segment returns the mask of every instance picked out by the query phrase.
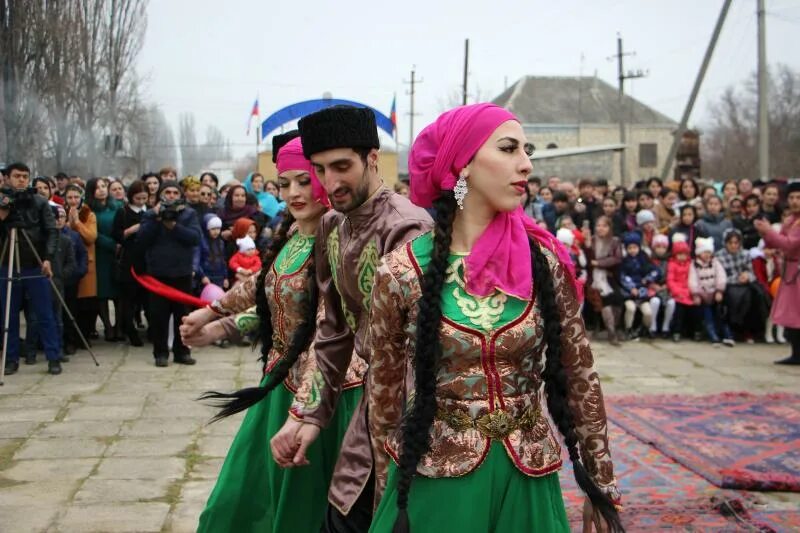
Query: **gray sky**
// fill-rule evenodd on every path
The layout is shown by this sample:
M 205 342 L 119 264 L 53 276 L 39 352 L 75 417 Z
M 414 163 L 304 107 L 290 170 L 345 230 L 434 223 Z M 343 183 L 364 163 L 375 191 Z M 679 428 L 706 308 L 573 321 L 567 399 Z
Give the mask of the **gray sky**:
M 409 99 L 406 84 L 413 64 L 423 81 L 417 88 L 415 128 L 417 132 L 444 110 L 450 93 L 461 91 L 464 38 L 470 38 L 470 93 L 488 101 L 523 75 L 594 75 L 616 85 L 616 63 L 606 59 L 616 52 L 616 32 L 621 32 L 626 50 L 636 51 L 636 57 L 627 57 L 625 68 L 650 70 L 647 78 L 627 82 L 627 93 L 675 119 L 679 120 L 723 1 L 719 0 L 586 0 L 532 1 L 492 0 L 406 0 L 392 3 L 360 0 L 329 1 L 209 0 L 150 0 L 147 34 L 138 67 L 147 80 L 147 98 L 161 106 L 176 129 L 178 113 L 193 112 L 198 120 L 198 139 L 203 140 L 206 125 L 215 124 L 232 140 L 237 156 L 254 149 L 255 137 L 246 135 L 247 120 L 254 99 L 259 96 L 261 119 L 291 103 L 320 97 L 328 90 L 336 97 L 357 100 L 389 114 L 392 98 L 396 92 L 400 143 L 407 144 Z M 691 121 L 701 125 L 708 116 L 708 102 L 715 101 L 727 86 L 739 84 L 756 69 L 756 0 L 734 0 Z M 796 34 L 800 28 L 800 0 L 767 0 L 768 62 L 785 63 L 800 71 Z

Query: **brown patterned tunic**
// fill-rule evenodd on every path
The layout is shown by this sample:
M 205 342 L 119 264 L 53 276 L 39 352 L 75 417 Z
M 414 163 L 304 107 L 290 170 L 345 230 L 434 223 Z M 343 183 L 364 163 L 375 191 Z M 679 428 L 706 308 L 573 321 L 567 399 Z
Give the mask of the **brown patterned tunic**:
M 364 342 L 368 324 L 368 311 L 376 268 L 380 257 L 429 229 L 433 223 L 426 211 L 413 205 L 408 199 L 382 186 L 362 205 L 346 214 L 331 211 L 323 217 L 317 236 L 315 253 L 318 288 L 325 307 L 325 315 L 318 323 L 315 341 L 316 367 L 304 375 L 303 381 L 310 384 L 310 402 L 296 401 L 291 410 L 293 416 L 324 427 L 331 418 L 354 353 L 369 364 L 372 357 Z M 341 451 L 334 472 L 328 499 L 342 514 L 347 514 L 367 483 L 373 468 L 371 446 L 367 426 L 365 398 L 367 390 L 355 411 L 341 446 Z
M 443 290 L 443 320 L 441 328 L 442 357 L 437 379 L 438 412 L 431 431 L 431 448 L 418 464 L 418 473 L 428 477 L 453 477 L 467 475 L 482 463 L 489 451 L 493 439 L 501 442 L 517 468 L 528 476 L 543 476 L 561 468 L 561 450 L 548 416 L 542 382 L 546 345 L 542 342 L 544 325 L 537 303 L 529 300 L 518 316 L 495 327 L 470 327 L 451 319 L 454 298 L 462 298 L 455 291 Z M 390 457 L 398 459 L 401 418 L 413 392 L 412 360 L 416 349 L 417 302 L 421 296 L 420 282 L 422 271 L 410 242 L 383 258 L 377 270 L 371 310 L 372 316 L 368 340 L 373 357 L 367 378 L 369 426 L 376 466 L 377 500 L 385 487 Z M 583 462 L 598 485 L 615 495 L 616 485 L 608 444 L 603 396 L 577 300 L 555 255 L 544 250 L 552 271 L 557 303 L 562 313 L 562 362 L 568 377 L 568 404 L 574 416 Z M 476 324 L 493 315 L 491 296 L 478 305 L 463 306 Z M 505 295 L 500 294 L 493 303 L 509 306 Z

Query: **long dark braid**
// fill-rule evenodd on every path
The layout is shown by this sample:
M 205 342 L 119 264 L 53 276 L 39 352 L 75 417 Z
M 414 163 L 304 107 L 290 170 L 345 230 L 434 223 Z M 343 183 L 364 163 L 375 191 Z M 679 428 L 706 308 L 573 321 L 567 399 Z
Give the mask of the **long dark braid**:
M 199 399 L 204 400 L 219 400 L 211 404 L 222 409 L 210 420 L 214 422 L 247 409 L 263 399 L 286 379 L 290 370 L 301 354 L 308 349 L 316 326 L 316 314 L 318 302 L 318 290 L 315 280 L 315 270 L 313 250 L 309 260 L 309 267 L 306 273 L 308 277 L 308 299 L 305 319 L 293 333 L 286 356 L 279 361 L 272 370 L 268 379 L 262 387 L 249 387 L 232 393 L 206 392 Z M 261 340 L 261 360 L 265 370 L 268 356 L 273 344 L 272 339 L 273 330 L 269 308 L 265 290 L 265 278 L 270 267 L 287 241 L 288 230 L 295 220 L 288 212 L 286 217 L 271 244 L 264 253 L 264 258 L 256 287 L 256 307 L 260 322 L 256 341 Z
M 432 253 L 430 262 L 421 280 L 422 295 L 418 303 L 416 354 L 414 359 L 415 381 L 415 391 L 413 404 L 406 416 L 402 428 L 402 447 L 399 462 L 399 477 L 397 488 L 398 517 L 394 527 L 395 533 L 409 532 L 409 521 L 407 510 L 409 491 L 419 460 L 430 448 L 430 431 L 436 412 L 436 375 L 442 351 L 439 334 L 442 316 L 441 307 L 441 293 L 445 280 L 452 237 L 452 227 L 457 205 L 452 191 L 445 191 L 433 204 L 436 211 Z
M 545 390 L 548 409 L 564 440 L 573 468 L 575 478 L 580 488 L 589 498 L 595 510 L 599 512 L 608 525 L 611 532 L 624 531 L 617 510 L 609 497 L 600 490 L 589 475 L 580 459 L 577 434 L 572 411 L 568 404 L 568 382 L 561 358 L 561 317 L 555 296 L 555 290 L 551 271 L 547 261 L 538 244 L 531 242 L 531 252 L 536 296 L 544 322 L 544 339 L 546 343 L 545 367 L 542 374 Z

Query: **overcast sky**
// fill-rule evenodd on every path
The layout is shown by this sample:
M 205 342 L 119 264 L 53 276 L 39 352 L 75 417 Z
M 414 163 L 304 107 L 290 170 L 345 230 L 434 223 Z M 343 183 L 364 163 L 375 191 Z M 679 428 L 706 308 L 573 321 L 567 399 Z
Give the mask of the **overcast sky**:
M 625 68 L 649 70 L 647 78 L 627 82 L 627 93 L 678 121 L 685 105 L 723 1 L 715 0 L 644 1 L 640 0 L 518 0 L 405 0 L 398 2 L 354 0 L 327 1 L 213 0 L 150 0 L 147 35 L 138 66 L 145 78 L 148 98 L 163 108 L 177 133 L 177 117 L 182 111 L 195 114 L 201 141 L 207 124 L 216 124 L 233 143 L 237 156 L 254 149 L 255 137 L 246 135 L 247 120 L 255 97 L 259 96 L 261 119 L 291 103 L 321 97 L 327 90 L 335 97 L 356 100 L 388 113 L 396 92 L 400 143 L 408 143 L 408 81 L 413 64 L 422 83 L 417 86 L 415 131 L 432 121 L 445 107 L 450 93 L 461 93 L 464 38 L 470 38 L 470 99 L 490 100 L 523 75 L 594 75 L 616 85 L 616 63 L 607 59 L 616 52 L 616 32 L 621 32 L 625 48 L 637 54 L 626 58 Z M 756 69 L 756 0 L 734 0 L 691 121 L 700 126 L 708 116 L 708 107 L 727 86 L 739 84 Z M 784 63 L 800 71 L 797 34 L 800 29 L 800 0 L 767 0 L 767 50 L 769 63 Z

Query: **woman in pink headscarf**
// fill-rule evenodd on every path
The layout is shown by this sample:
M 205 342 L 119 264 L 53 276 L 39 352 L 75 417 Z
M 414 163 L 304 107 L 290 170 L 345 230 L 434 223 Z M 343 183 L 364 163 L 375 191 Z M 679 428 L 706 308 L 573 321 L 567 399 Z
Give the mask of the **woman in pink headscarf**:
M 369 425 L 376 468 L 377 496 L 382 496 L 370 531 L 403 531 L 569 531 L 557 473 L 562 464 L 560 442 L 547 417 L 548 412 L 565 442 L 579 486 L 588 494 L 584 509 L 585 530 L 622 530 L 615 505 L 620 502 L 609 451 L 603 397 L 580 313 L 578 290 L 568 253 L 551 235 L 534 224 L 521 210 L 532 150 L 515 115 L 492 104 L 477 104 L 448 111 L 420 133 L 409 155 L 410 193 L 413 203 L 435 209 L 435 228 L 382 258 L 374 280 L 371 309 L 370 346 L 373 354 L 367 380 Z
M 365 363 L 356 357 L 348 372 L 343 394 L 332 422 L 308 451 L 310 464 L 307 468 L 283 469 L 272 458 L 269 442 L 282 426 L 293 401 L 307 402 L 310 391 L 300 388 L 302 374 L 310 365 L 309 341 L 314 337 L 318 307 L 313 255 L 315 235 L 320 219 L 329 207 L 329 200 L 310 163 L 303 155 L 300 138 L 295 138 L 276 151 L 280 186 L 287 204 L 288 213 L 265 254 L 262 271 L 230 291 L 207 308 L 193 312 L 180 327 L 183 341 L 193 346 L 201 346 L 225 338 L 231 339 L 254 332 L 260 340 L 264 373 L 259 387 L 248 388 L 230 394 L 206 393 L 203 398 L 218 400 L 222 409 L 215 418 L 219 419 L 247 409 L 247 413 L 228 454 L 217 481 L 199 521 L 198 532 L 260 532 L 319 531 L 327 505 L 327 490 L 344 431 L 361 396 Z

